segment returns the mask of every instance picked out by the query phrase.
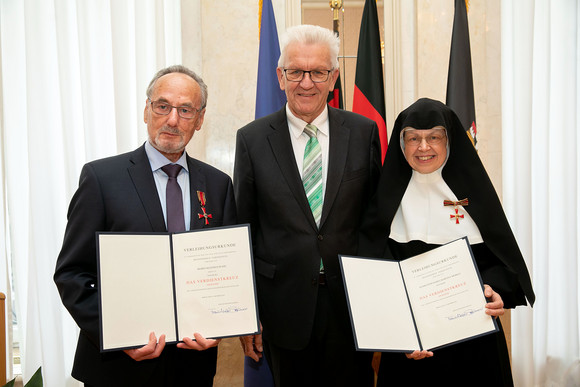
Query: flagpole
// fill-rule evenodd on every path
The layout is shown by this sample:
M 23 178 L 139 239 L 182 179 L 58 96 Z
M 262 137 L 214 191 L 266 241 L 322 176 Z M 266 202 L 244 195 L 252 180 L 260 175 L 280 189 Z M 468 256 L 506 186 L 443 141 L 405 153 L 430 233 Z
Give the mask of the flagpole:
M 329 102 L 332 106 L 343 109 L 343 101 L 341 79 L 339 72 L 339 76 L 336 82 L 339 85 L 335 85 L 335 89 L 329 97 Z M 337 36 L 340 36 L 339 29 L 339 13 L 343 6 L 343 0 L 330 0 L 329 2 L 330 6 L 333 11 L 333 30 Z M 343 63 L 344 66 L 344 60 Z M 334 102 L 331 101 L 334 100 Z
M 339 37 L 339 12 L 341 8 L 342 10 L 342 0 L 330 0 L 330 6 L 332 10 L 333 8 L 333 30 Z

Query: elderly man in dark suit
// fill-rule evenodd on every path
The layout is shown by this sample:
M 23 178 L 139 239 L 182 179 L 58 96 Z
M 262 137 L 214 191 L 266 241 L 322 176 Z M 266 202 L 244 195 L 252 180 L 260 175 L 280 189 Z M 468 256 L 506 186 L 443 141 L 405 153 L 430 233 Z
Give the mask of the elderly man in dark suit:
M 280 87 L 286 92 L 288 103 L 282 110 L 253 122 L 237 131 L 234 182 L 239 222 L 251 224 L 260 317 L 263 328 L 263 344 L 261 336 L 249 336 L 241 339 L 246 355 L 258 360 L 263 348 L 277 386 L 372 386 L 371 354 L 355 350 L 337 254 L 356 254 L 357 232 L 362 214 L 375 188 L 380 168 L 380 149 L 377 126 L 374 122 L 357 114 L 328 107 L 326 100 L 339 74 L 337 57 L 339 48 L 339 38 L 328 30 L 320 27 L 303 25 L 290 28 L 283 38 L 277 71 Z
M 79 186 L 69 206 L 68 222 L 54 277 L 63 302 L 80 328 L 72 376 L 90 386 L 212 386 L 215 373 L 218 341 L 207 339 L 196 333 L 195 341 L 188 338 L 176 345 L 165 345 L 165 337 L 161 334 L 158 339 L 153 331 L 146 346 L 136 349 L 100 353 L 99 318 L 96 243 L 95 232 L 100 231 L 141 232 L 156 232 L 179 231 L 235 224 L 236 217 L 233 189 L 230 177 L 216 169 L 188 156 L 184 150 L 195 132 L 202 128 L 207 98 L 207 87 L 199 76 L 184 66 L 172 66 L 158 71 L 148 87 L 144 118 L 147 125 L 149 139 L 144 145 L 132 152 L 88 163 L 82 169 Z M 182 198 L 166 200 L 166 189 L 171 172 L 166 172 L 166 165 L 175 168 Z M 182 203 L 182 210 L 167 223 L 174 201 Z M 206 212 L 213 214 L 207 225 L 206 218 L 197 216 Z M 205 197 L 204 210 L 196 192 L 201 192 Z

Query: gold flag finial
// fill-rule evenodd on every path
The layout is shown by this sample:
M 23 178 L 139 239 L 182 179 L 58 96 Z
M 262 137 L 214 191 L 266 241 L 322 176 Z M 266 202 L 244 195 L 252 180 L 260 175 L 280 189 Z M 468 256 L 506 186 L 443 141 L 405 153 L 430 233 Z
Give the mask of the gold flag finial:
M 339 18 L 339 12 L 341 8 L 342 10 L 342 0 L 330 0 L 329 2 L 330 6 L 333 10 L 333 18 L 334 20 L 338 20 Z

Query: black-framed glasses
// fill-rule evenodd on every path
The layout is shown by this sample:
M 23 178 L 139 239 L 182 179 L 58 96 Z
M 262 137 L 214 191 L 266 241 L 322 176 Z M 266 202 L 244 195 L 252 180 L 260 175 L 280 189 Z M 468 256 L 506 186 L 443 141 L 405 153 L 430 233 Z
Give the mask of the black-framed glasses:
M 327 70 L 311 70 L 309 71 L 297 69 L 284 69 L 284 72 L 288 81 L 299 82 L 303 80 L 305 74 L 308 73 L 312 82 L 317 83 L 321 83 L 326 82 L 329 78 L 329 76 L 333 69 Z
M 164 101 L 153 101 L 150 99 L 148 99 L 151 105 L 153 112 L 160 115 L 169 115 L 173 108 L 177 110 L 179 117 L 186 119 L 190 119 L 194 118 L 197 113 L 203 109 L 197 109 L 191 106 L 173 106 Z

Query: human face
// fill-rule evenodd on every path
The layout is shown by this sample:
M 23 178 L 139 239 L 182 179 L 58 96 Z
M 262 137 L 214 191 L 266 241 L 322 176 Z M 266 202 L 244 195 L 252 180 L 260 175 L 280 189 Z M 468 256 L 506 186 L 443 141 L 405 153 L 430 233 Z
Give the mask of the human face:
M 403 135 L 404 154 L 407 161 L 411 167 L 418 172 L 424 174 L 432 173 L 441 167 L 447 158 L 447 140 L 445 127 L 437 126 L 430 129 L 424 130 L 419 130 L 409 127 L 403 129 L 402 137 Z
M 195 132 L 201 129 L 205 112 L 205 108 L 200 111 L 191 119 L 184 119 L 178 115 L 177 109 L 172 109 L 168 115 L 161 115 L 152 111 L 151 103 L 147 100 L 144 112 L 144 121 L 147 125 L 148 134 L 150 143 L 173 163 L 178 160 Z M 201 91 L 197 82 L 187 75 L 180 73 L 171 73 L 163 76 L 156 81 L 151 97 L 151 101 L 162 101 L 173 106 L 188 106 L 197 109 L 201 108 Z
M 294 115 L 310 124 L 324 109 L 326 105 L 329 91 L 333 89 L 338 75 L 338 69 L 334 69 L 330 74 L 329 78 L 326 82 L 318 83 L 312 82 L 309 74 L 304 74 L 303 79 L 299 82 L 288 81 L 284 74 L 284 68 L 289 69 L 296 69 L 308 71 L 313 70 L 331 70 L 332 66 L 329 49 L 325 45 L 317 44 L 305 44 L 296 42 L 288 45 L 286 53 L 286 62 L 283 68 L 277 68 L 277 73 L 281 90 L 285 91 L 288 102 L 288 106 Z

